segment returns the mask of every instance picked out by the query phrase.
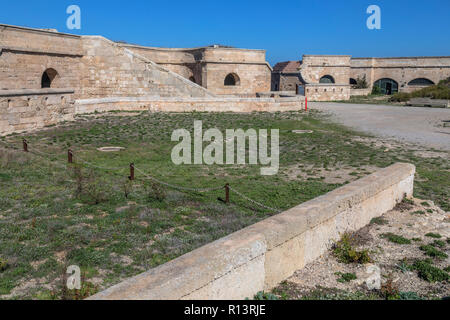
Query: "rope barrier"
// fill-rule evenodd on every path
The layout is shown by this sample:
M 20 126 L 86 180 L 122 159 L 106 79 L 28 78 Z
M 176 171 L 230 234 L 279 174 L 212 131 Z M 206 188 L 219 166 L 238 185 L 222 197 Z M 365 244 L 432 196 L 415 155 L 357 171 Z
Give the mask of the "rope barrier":
M 190 191 L 200 193 L 215 191 L 219 190 L 224 189 L 224 186 L 219 187 L 207 188 L 190 188 L 171 184 L 157 179 L 147 174 L 135 166 L 134 168 L 145 177 L 158 183 L 174 189 L 185 191 Z
M 198 193 L 204 193 L 226 189 L 226 198 L 225 202 L 229 204 L 229 190 L 243 199 L 255 205 L 273 212 L 279 213 L 281 210 L 267 206 L 250 198 L 233 188 L 228 183 L 224 186 L 208 188 L 191 188 L 177 185 L 162 181 L 144 172 L 133 164 L 131 164 L 130 168 L 133 172 L 129 178 L 134 181 L 134 169 L 146 178 L 164 186 L 181 191 L 186 191 Z M 97 166 L 76 154 L 75 159 L 90 167 L 107 171 L 111 171 L 113 174 L 117 175 L 127 168 Z M 59 166 L 60 168 L 67 169 L 67 166 L 47 159 L 47 157 L 55 158 L 55 155 L 46 153 L 38 150 L 29 150 L 25 140 L 24 145 L 25 151 L 35 155 L 39 156 L 53 165 Z M 1 142 L 5 145 L 14 149 L 17 150 L 20 149 L 9 145 L 2 141 Z M 69 163 L 72 160 L 70 156 Z M 68 153 L 72 153 L 71 149 Z

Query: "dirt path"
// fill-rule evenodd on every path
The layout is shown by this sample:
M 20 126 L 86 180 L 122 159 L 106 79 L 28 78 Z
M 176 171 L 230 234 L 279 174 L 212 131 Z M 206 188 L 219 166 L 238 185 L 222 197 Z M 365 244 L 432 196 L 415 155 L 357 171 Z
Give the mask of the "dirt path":
M 450 150 L 450 127 L 444 127 L 444 121 L 450 121 L 450 109 L 432 108 L 402 107 L 378 105 L 351 104 L 349 103 L 335 103 L 317 102 L 315 103 L 310 103 L 310 108 L 324 111 L 331 114 L 332 118 L 338 122 L 347 126 L 379 136 L 395 138 L 396 140 L 420 144 L 432 148 Z

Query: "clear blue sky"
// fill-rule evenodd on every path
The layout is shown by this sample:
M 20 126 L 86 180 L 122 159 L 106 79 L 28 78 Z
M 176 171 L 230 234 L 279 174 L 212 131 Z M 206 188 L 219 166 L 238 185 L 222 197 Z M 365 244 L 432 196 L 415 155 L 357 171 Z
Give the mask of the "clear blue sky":
M 399 56 L 450 55 L 450 0 L 286 0 L 223 0 L 191 0 L 187 1 L 169 0 L 126 1 L 108 0 L 52 0 L 30 1 L 18 0 L 10 1 L 2 0 L 0 7 L 0 23 L 40 28 L 55 28 L 62 32 L 90 35 L 102 35 L 112 40 L 120 40 L 143 45 L 169 47 L 193 47 L 214 44 L 221 44 L 244 48 L 267 49 L 267 59 L 272 65 L 280 61 L 301 59 L 301 54 L 350 54 L 354 56 Z M 71 31 L 66 28 L 66 8 L 73 3 L 81 7 L 82 14 L 82 29 Z M 369 30 L 366 26 L 366 8 L 372 4 L 380 5 L 382 16 L 382 30 Z

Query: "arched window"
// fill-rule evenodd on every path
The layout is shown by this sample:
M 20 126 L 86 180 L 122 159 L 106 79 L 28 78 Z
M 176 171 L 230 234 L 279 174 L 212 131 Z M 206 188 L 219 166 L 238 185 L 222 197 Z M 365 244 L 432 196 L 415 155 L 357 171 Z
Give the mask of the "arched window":
M 41 88 L 51 88 L 52 83 L 57 76 L 58 75 L 57 71 L 51 68 L 44 71 L 44 72 L 42 76 L 41 83 Z
M 352 85 L 356 85 L 357 83 L 357 82 L 354 78 L 350 78 L 349 80 L 349 84 Z
M 395 80 L 388 78 L 378 79 L 374 84 L 374 86 L 376 86 L 380 88 L 382 93 L 387 95 L 391 95 L 398 92 L 398 84 Z
M 329 75 L 326 75 L 321 78 L 320 77 L 319 83 L 335 83 L 335 81 L 333 77 Z
M 408 85 L 413 86 L 427 86 L 434 85 L 434 82 L 428 79 L 424 78 L 418 78 L 409 82 Z
M 240 84 L 240 80 L 236 73 L 231 73 L 227 75 L 224 81 L 224 85 L 227 86 L 236 86 Z

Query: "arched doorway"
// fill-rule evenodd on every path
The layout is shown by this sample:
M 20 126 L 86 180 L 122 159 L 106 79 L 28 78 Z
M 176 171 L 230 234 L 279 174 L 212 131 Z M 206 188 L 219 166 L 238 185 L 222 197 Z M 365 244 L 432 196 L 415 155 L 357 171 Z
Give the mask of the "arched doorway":
M 352 85 L 356 85 L 357 83 L 356 79 L 352 78 L 349 79 L 349 84 Z
M 45 70 L 42 76 L 41 81 L 41 88 L 51 88 L 54 80 L 57 76 L 58 75 L 57 71 L 51 68 L 50 68 L 46 70 Z
M 231 73 L 227 75 L 224 81 L 224 85 L 227 86 L 236 86 L 240 84 L 240 79 L 237 74 L 233 73 Z
M 380 88 L 381 92 L 382 93 L 386 95 L 391 95 L 398 92 L 398 84 L 395 80 L 388 78 L 384 78 L 377 80 L 374 84 L 374 86 L 376 86 Z
M 329 84 L 331 84 L 329 83 L 334 84 L 335 82 L 334 78 L 330 75 L 326 75 L 322 77 L 321 77 L 319 81 L 319 83 Z

